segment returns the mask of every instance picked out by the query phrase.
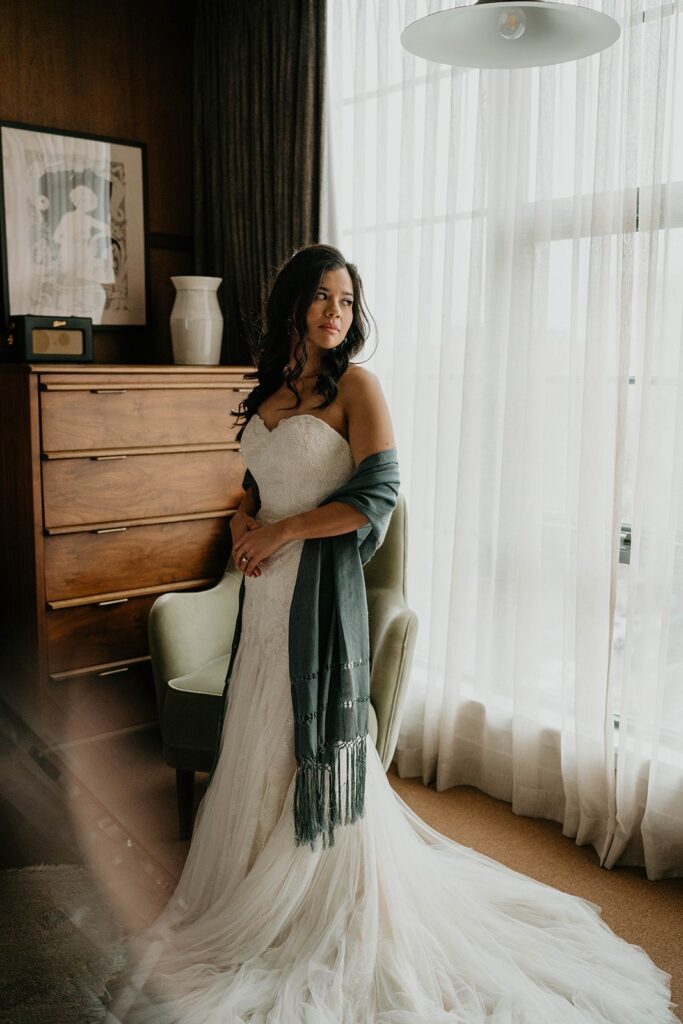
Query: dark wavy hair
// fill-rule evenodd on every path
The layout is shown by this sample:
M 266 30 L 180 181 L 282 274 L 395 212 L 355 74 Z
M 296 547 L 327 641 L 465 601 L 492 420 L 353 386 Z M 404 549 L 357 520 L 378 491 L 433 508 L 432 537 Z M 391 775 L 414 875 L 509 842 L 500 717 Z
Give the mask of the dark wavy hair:
M 307 360 L 305 342 L 307 313 L 326 271 L 346 268 L 353 282 L 353 319 L 345 339 L 336 347 L 322 352 L 314 390 L 324 399 L 314 408 L 323 408 L 329 405 L 337 395 L 337 382 L 346 370 L 350 360 L 363 349 L 368 335 L 371 321 L 375 323 L 365 304 L 362 281 L 355 265 L 345 260 L 341 252 L 333 246 L 316 243 L 297 249 L 277 270 L 264 305 L 261 334 L 254 347 L 253 356 L 257 370 L 244 375 L 258 382 L 232 415 L 245 419 L 236 437 L 239 441 L 247 424 L 262 402 L 284 383 L 296 398 L 296 407 L 302 403 L 293 383 L 301 376 Z M 297 328 L 298 341 L 290 354 L 292 326 Z M 295 366 L 288 366 L 293 356 Z

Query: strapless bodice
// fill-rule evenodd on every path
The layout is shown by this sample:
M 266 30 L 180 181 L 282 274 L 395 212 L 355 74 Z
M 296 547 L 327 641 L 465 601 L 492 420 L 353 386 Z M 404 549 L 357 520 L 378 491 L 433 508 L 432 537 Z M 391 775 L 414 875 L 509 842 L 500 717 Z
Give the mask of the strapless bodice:
M 259 415 L 255 414 L 248 423 L 242 435 L 242 455 L 259 488 L 261 507 L 257 516 L 258 522 L 269 523 L 317 507 L 322 500 L 351 478 L 356 468 L 349 444 L 336 430 L 323 420 L 313 414 L 296 414 L 280 421 L 275 428 L 269 430 Z

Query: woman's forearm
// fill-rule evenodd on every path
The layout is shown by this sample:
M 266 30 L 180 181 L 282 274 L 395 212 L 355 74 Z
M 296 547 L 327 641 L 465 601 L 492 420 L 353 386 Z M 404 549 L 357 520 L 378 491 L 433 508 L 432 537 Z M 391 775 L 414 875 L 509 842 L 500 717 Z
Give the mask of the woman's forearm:
M 254 492 L 254 487 L 250 486 L 245 492 L 239 504 L 237 511 L 253 517 L 256 504 Z
M 280 520 L 278 525 L 283 529 L 286 541 L 320 538 L 335 536 L 354 531 L 369 523 L 367 517 L 349 504 L 339 501 L 334 501 L 314 509 Z

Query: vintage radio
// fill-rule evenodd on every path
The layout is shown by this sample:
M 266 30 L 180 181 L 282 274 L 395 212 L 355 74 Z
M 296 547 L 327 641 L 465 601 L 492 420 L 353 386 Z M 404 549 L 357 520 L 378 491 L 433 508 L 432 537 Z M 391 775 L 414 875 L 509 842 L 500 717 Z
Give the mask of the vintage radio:
M 3 361 L 84 363 L 93 361 L 92 346 L 92 319 L 77 317 L 54 317 L 30 315 L 18 315 L 12 317 L 0 341 L 0 357 Z

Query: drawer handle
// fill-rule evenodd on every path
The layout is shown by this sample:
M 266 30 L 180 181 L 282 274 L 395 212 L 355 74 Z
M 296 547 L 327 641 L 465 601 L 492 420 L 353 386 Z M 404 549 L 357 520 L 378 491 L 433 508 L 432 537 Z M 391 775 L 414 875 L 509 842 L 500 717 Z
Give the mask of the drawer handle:
M 99 388 L 91 389 L 91 393 L 98 394 L 126 394 L 128 389 Z
M 124 526 L 123 527 L 113 528 L 108 528 L 96 529 L 92 531 L 95 534 L 107 534 L 117 532 L 126 532 L 128 528 Z
M 122 454 L 124 455 L 95 456 L 90 456 L 91 460 L 96 461 L 114 460 L 121 459 L 126 459 L 128 455 Z
M 130 667 L 124 667 L 110 670 L 102 671 L 98 673 L 98 677 L 110 676 L 111 675 L 128 672 Z
M 126 598 L 116 599 L 108 600 L 97 602 L 97 605 L 102 607 L 107 606 L 114 605 L 122 603 L 125 603 L 130 599 Z

